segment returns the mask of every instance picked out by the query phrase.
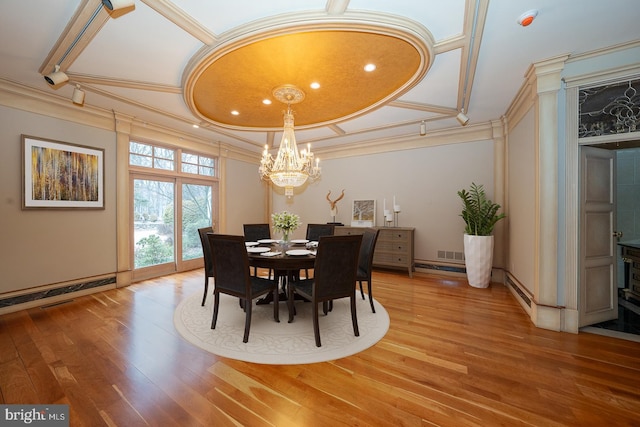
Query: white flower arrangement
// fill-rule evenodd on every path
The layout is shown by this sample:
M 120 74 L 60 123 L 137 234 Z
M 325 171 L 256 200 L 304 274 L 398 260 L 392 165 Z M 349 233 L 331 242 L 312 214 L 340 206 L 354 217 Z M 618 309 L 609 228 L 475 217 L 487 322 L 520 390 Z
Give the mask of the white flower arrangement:
M 273 223 L 274 230 L 277 231 L 282 232 L 285 237 L 286 237 L 293 231 L 297 229 L 300 225 L 300 216 L 284 211 L 280 213 L 273 213 L 271 216 Z

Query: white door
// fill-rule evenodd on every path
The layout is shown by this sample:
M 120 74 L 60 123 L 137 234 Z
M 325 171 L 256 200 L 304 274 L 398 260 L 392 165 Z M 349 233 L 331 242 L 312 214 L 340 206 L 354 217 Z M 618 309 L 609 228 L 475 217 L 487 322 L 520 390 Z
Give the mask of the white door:
M 579 306 L 579 326 L 581 327 L 617 318 L 618 314 L 616 271 L 615 265 L 616 255 L 615 249 L 617 240 L 614 235 L 615 219 L 615 151 L 583 146 L 581 150 L 580 201 L 580 248 L 579 291 L 580 295 Z

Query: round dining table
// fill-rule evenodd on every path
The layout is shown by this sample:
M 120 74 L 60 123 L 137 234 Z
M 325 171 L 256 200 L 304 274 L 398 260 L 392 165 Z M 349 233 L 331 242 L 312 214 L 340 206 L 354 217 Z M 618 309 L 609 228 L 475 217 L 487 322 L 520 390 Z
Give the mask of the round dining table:
M 307 250 L 304 244 L 291 244 L 284 246 L 278 242 L 274 242 L 269 244 L 261 244 L 257 246 L 251 246 L 254 248 L 269 248 L 269 252 L 256 253 L 250 251 L 250 247 L 248 247 L 249 265 L 252 267 L 264 268 L 273 270 L 275 275 L 276 279 L 283 279 L 282 288 L 285 298 L 287 294 L 287 284 L 291 281 L 298 278 L 299 270 L 314 269 L 316 249 Z M 266 304 L 271 302 L 271 295 L 256 302 L 259 304 Z M 279 254 L 273 254 L 279 252 Z

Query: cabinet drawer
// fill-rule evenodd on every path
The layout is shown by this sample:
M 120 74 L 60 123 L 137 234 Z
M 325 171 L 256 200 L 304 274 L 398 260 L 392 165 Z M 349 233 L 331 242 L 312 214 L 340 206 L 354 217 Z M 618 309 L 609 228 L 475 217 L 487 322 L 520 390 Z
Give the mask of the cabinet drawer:
M 339 226 L 334 228 L 334 235 L 356 235 L 363 234 L 364 232 L 364 228 L 359 228 L 347 227 Z
M 375 253 L 382 252 L 405 253 L 409 252 L 409 246 L 408 242 L 386 241 L 382 241 L 378 240 L 376 243 Z
M 378 240 L 389 241 L 387 240 L 396 241 L 410 241 L 410 232 L 407 230 L 381 230 L 379 235 Z
M 376 252 L 374 255 L 373 264 L 376 265 L 397 266 L 401 266 L 405 267 L 410 265 L 408 255 L 404 254 L 392 253 L 380 253 Z

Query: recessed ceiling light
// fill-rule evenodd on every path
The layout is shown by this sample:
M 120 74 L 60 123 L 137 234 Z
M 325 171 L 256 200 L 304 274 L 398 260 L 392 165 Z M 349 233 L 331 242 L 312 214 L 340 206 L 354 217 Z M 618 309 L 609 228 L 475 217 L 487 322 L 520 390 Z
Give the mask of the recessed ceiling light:
M 364 65 L 364 70 L 367 72 L 371 72 L 375 70 L 376 69 L 376 65 L 371 63 Z
M 199 126 L 200 125 L 196 124 L 191 125 L 194 127 L 192 128 L 199 128 Z
M 318 89 L 320 88 L 320 84 L 317 82 L 312 82 L 310 85 L 311 88 L 314 89 Z
M 269 99 L 263 99 L 262 103 L 266 105 L 269 105 L 273 102 Z
M 237 110 L 233 110 L 232 109 L 231 114 L 236 116 L 240 114 Z

